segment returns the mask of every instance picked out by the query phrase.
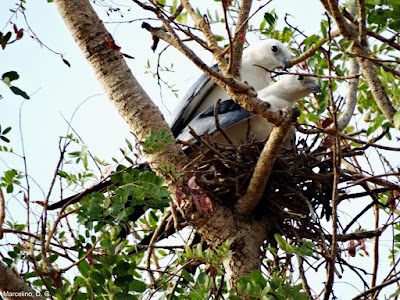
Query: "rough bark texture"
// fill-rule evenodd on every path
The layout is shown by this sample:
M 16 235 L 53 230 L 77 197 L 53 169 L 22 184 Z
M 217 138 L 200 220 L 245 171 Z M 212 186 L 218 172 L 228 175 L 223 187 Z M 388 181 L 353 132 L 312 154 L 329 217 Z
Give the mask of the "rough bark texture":
M 75 40 L 93 69 L 99 81 L 110 100 L 127 123 L 132 131 L 139 137 L 145 136 L 151 127 L 154 131 L 165 130 L 169 130 L 168 126 L 157 106 L 153 103 L 132 74 L 120 52 L 111 48 L 108 43 L 113 41 L 111 36 L 107 31 L 88 1 L 60 1 L 55 1 L 59 12 Z M 183 154 L 177 145 L 166 144 L 165 149 L 158 151 L 156 156 L 147 155 L 149 162 L 162 161 L 174 164 L 179 167 L 185 163 L 185 159 L 177 158 Z
M 259 270 L 261 266 L 260 254 L 260 248 L 268 235 L 268 225 L 271 221 L 266 218 L 255 220 L 252 216 L 238 217 L 234 210 L 220 206 L 215 202 L 213 214 L 203 215 L 207 217 L 201 218 L 197 217 L 199 213 L 195 214 L 191 213 L 186 215 L 189 220 L 196 224 L 196 229 L 207 241 L 216 246 L 227 240 L 230 244 L 229 250 L 233 251 L 234 255 L 225 261 L 224 264 L 228 289 L 234 287 L 234 283 L 239 277 L 250 274 L 252 270 Z M 190 207 L 186 206 L 182 209 L 191 211 Z
M 75 0 L 56 0 L 57 7 L 68 28 L 93 69 L 106 94 L 135 134 L 140 137 L 144 136 L 151 127 L 155 131 L 169 129 L 159 110 L 152 102 L 135 79 L 119 51 L 111 49 L 107 42 L 113 40 L 90 5 L 89 1 Z M 181 207 L 181 211 L 184 216 L 211 246 L 217 246 L 225 240 L 231 243 L 230 249 L 236 254 L 224 264 L 226 268 L 228 287 L 233 287 L 236 279 L 241 276 L 248 275 L 253 269 L 260 269 L 260 248 L 267 236 L 267 224 L 271 221 L 266 218 L 255 220 L 250 216 L 237 217 L 233 208 L 229 208 L 213 202 L 213 211 L 205 213 L 197 211 L 193 204 L 192 197 L 204 193 L 200 190 L 190 190 L 185 182 L 192 174 L 185 174 L 181 182 L 169 182 L 170 190 L 180 189 L 183 198 Z M 154 155 L 148 155 L 147 159 L 155 166 L 159 163 L 166 163 L 175 165 L 178 170 L 188 162 L 188 158 L 184 155 L 179 146 L 175 144 L 171 145 L 167 144 L 165 149 L 159 151 Z M 252 111 L 264 113 L 272 123 L 278 123 L 284 118 L 275 110 L 265 110 L 265 104 L 260 106 L 253 105 L 262 102 L 246 93 L 235 93 L 235 98 L 242 103 L 249 99 L 254 101 L 244 106 Z M 229 94 L 234 94 L 232 89 Z
M 261 153 L 255 168 L 254 172 L 247 190 L 245 196 L 240 199 L 236 205 L 237 212 L 242 215 L 250 215 L 259 203 L 275 162 L 284 143 L 292 122 L 294 122 L 301 112 L 291 108 L 286 110 L 287 114 L 285 119 L 279 127 L 274 127 L 268 139 L 268 143 L 266 143 Z
M 13 299 L 26 300 L 43 300 L 46 299 L 39 294 L 37 295 L 35 290 L 28 286 L 24 280 L 19 277 L 2 262 L 0 260 L 0 290 L 3 294 L 6 299 L 10 299 L 15 300 Z

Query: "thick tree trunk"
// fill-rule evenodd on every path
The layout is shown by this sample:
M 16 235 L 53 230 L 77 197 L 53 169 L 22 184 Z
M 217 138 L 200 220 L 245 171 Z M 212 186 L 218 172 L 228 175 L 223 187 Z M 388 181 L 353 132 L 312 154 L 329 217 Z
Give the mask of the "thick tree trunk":
M 138 137 L 146 135 L 150 128 L 156 131 L 163 129 L 169 131 L 169 128 L 161 113 L 141 87 L 132 74 L 119 51 L 111 49 L 107 42 L 113 40 L 88 1 L 76 0 L 56 0 L 55 2 L 60 13 L 75 40 L 93 69 L 106 94 L 133 131 Z M 183 194 L 181 210 L 185 217 L 211 246 L 216 246 L 227 240 L 231 245 L 231 250 L 235 252 L 234 256 L 224 263 L 227 275 L 228 286 L 232 288 L 237 277 L 250 274 L 253 269 L 260 269 L 260 248 L 266 237 L 266 230 L 264 225 L 269 223 L 265 220 L 256 221 L 250 218 L 235 216 L 233 209 L 222 206 L 217 203 L 213 203 L 213 211 L 205 213 L 198 212 L 193 205 L 192 196 L 203 192 L 195 190 L 190 190 L 186 182 L 190 175 L 186 174 L 181 182 L 169 182 L 170 190 L 180 189 Z M 188 159 L 177 144 L 167 144 L 165 148 L 153 155 L 148 155 L 147 159 L 155 166 L 160 163 L 175 165 L 179 169 L 187 163 Z
M 8 299 L 31 300 L 44 300 L 45 298 L 38 293 L 29 286 L 28 286 L 24 280 L 19 277 L 2 262 L 0 260 L 0 290 L 3 296 Z
M 143 137 L 147 135 L 150 128 L 155 132 L 162 130 L 170 131 L 169 127 L 158 108 L 152 101 L 136 80 L 120 52 L 111 48 L 109 43 L 113 43 L 113 39 L 106 29 L 88 1 L 73 0 L 69 1 L 59 0 L 55 2 L 60 14 L 75 40 L 93 69 L 99 81 L 110 100 L 127 123 L 132 131 L 139 137 Z M 187 161 L 185 160 L 182 152 L 178 146 L 174 144 L 166 144 L 164 149 L 156 153 L 156 156 L 148 155 L 147 157 L 150 162 L 156 160 L 170 163 L 179 166 L 183 166 Z

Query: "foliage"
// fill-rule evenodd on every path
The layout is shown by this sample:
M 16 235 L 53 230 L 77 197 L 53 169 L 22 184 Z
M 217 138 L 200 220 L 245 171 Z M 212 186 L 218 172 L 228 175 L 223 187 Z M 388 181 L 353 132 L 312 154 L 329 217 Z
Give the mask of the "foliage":
M 317 282 L 309 278 L 313 270 L 320 271 L 322 265 L 344 274 L 351 272 L 363 285 L 360 290 L 377 287 L 379 282 L 369 285 L 370 277 L 381 280 L 386 275 L 382 285 L 387 284 L 398 272 L 400 240 L 400 225 L 398 221 L 398 165 L 392 165 L 392 154 L 400 149 L 387 141 L 398 139 L 400 94 L 398 72 L 400 16 L 398 0 L 367 0 L 365 4 L 367 28 L 375 34 L 366 35 L 371 49 L 366 58 L 375 64 L 375 71 L 395 111 L 392 123 L 382 111 L 365 74 L 350 74 L 349 62 L 357 57 L 351 52 L 355 42 L 342 35 L 334 35 L 334 19 L 323 14 L 319 28 L 307 37 L 300 27 L 280 18 L 280 12 L 273 10 L 257 12 L 262 18 L 258 25 L 251 18 L 246 30 L 260 38 L 274 38 L 286 43 L 297 56 L 315 48 L 315 53 L 296 70 L 314 74 L 320 78 L 321 93 L 297 103 L 302 112 L 295 125 L 306 133 L 298 146 L 299 151 L 310 160 L 312 175 L 306 182 L 317 181 L 316 185 L 322 190 L 323 179 L 333 185 L 326 202 L 307 214 L 295 214 L 291 209 L 293 194 L 281 196 L 286 202 L 279 208 L 292 217 L 271 226 L 271 238 L 261 247 L 263 267 L 237 280 L 235 288 L 228 290 L 223 263 L 235 254 L 229 242 L 201 241 L 189 223 L 171 201 L 171 192 L 167 186 L 167 180 L 183 179 L 186 171 L 160 161 L 156 173 L 142 163 L 143 153 L 155 155 L 175 140 L 166 131 L 152 132 L 143 138 L 136 136 L 133 144 L 127 138 L 125 148 L 120 149 L 122 159 L 113 158 L 112 173 L 107 175 L 111 164 L 91 154 L 90 148 L 74 135 L 68 134 L 60 140 L 60 160 L 48 191 L 40 200 L 32 191 L 32 179 L 25 164 L 27 156 L 15 152 L 12 148 L 0 145 L 0 155 L 12 155 L 22 160 L 25 167 L 17 168 L 10 163 L 1 178 L 0 185 L 7 193 L 6 221 L 0 225 L 6 235 L 14 235 L 0 247 L 1 260 L 44 295 L 46 291 L 56 299 L 139 299 L 144 298 L 181 299 L 310 299 L 332 275 L 328 274 Z M 240 1 L 224 1 L 225 10 L 195 9 L 214 31 L 219 46 L 227 47 L 235 31 Z M 192 35 L 200 30 L 185 10 L 179 11 L 179 1 L 159 0 L 154 9 L 162 16 L 167 16 L 181 39 L 195 41 Z M 341 117 L 346 108 L 348 82 L 358 77 L 355 117 L 341 133 L 333 128 L 334 122 Z M 390 263 L 391 271 L 378 268 L 378 261 L 371 260 L 376 268 L 371 276 L 360 273 L 360 267 L 353 265 L 353 256 L 368 258 L 366 240 L 375 243 L 375 256 Z M 147 61 L 148 73 L 176 94 L 175 86 L 160 77 L 160 73 L 175 72 L 172 62 L 163 67 L 158 60 L 156 70 L 152 70 L 153 62 Z M 49 208 L 54 199 L 56 181 L 62 194 L 83 191 L 69 198 L 56 214 Z M 16 71 L 2 74 L 2 80 L 14 94 L 30 99 L 25 92 L 11 84 L 20 77 Z M 0 33 L 0 43 L 4 49 L 21 38 L 23 30 L 14 26 L 14 32 Z M 27 210 L 26 222 L 14 221 L 12 208 L 18 200 Z M 356 214 L 338 209 L 343 204 L 366 196 Z M 350 170 L 331 168 L 336 153 L 354 167 Z M 391 243 L 388 257 L 379 247 L 379 236 L 392 229 L 386 237 Z M 376 163 L 367 148 L 373 148 L 384 166 L 382 172 L 374 170 Z M 376 226 L 363 221 L 360 217 L 374 209 Z M 8 135 L 12 127 L 0 128 L 0 141 L 10 144 Z M 330 206 L 341 217 L 333 222 L 323 209 Z M 48 270 L 48 263 L 56 269 L 62 284 L 58 285 L 56 276 Z M 274 210 L 261 207 L 254 218 Z M 311 201 L 323 201 L 305 198 L 302 205 L 308 209 Z M 335 297 L 335 284 L 324 297 Z M 108 2 L 110 14 L 120 11 Z M 349 8 L 347 2 L 340 10 L 344 15 Z M 388 293 L 394 299 L 400 292 L 396 290 Z M 316 224 L 325 230 L 312 232 Z M 291 170 L 274 170 L 281 175 Z M 304 194 L 312 192 L 304 184 Z M 271 192 L 271 197 L 280 193 L 278 189 Z M 281 228 L 299 229 L 292 233 Z M 388 40 L 376 38 L 376 34 L 381 37 L 390 36 Z M 340 184 L 331 183 L 339 176 Z M 338 203 L 335 208 L 332 200 L 336 197 Z M 226 170 L 229 163 L 220 163 Z M 363 191 L 352 189 L 357 185 Z M 176 190 L 176 198 L 182 197 Z M 303 265 L 310 266 L 305 272 Z M 278 216 L 270 215 L 272 221 Z
M 250 276 L 243 277 L 238 280 L 237 287 L 237 293 L 233 292 L 230 298 L 232 300 L 239 300 L 246 296 L 250 299 L 275 300 L 293 299 L 300 300 L 305 300 L 310 299 L 306 293 L 300 291 L 303 285 L 299 284 L 294 286 L 289 282 L 275 275 L 274 274 L 268 282 L 264 277 L 262 273 L 256 270 L 254 270 Z

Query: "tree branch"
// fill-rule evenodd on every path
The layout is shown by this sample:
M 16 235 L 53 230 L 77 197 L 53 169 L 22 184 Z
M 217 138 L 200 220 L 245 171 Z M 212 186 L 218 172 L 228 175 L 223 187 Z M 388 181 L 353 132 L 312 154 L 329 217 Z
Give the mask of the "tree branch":
M 393 117 L 396 111 L 389 99 L 379 78 L 373 64 L 370 60 L 363 58 L 369 56 L 369 50 L 366 44 L 361 44 L 358 39 L 358 35 L 354 27 L 347 23 L 339 9 L 339 5 L 337 0 L 321 0 L 322 3 L 329 3 L 329 10 L 328 10 L 335 20 L 341 34 L 345 37 L 354 42 L 354 43 L 351 49 L 352 54 L 356 55 L 359 64 L 376 102 L 379 108 L 389 121 L 393 124 Z M 365 30 L 364 25 L 360 25 L 361 30 Z M 360 34 L 363 36 L 364 32 Z
M 377 285 L 362 293 L 352 299 L 353 300 L 358 300 L 363 298 L 368 295 L 381 289 L 389 285 L 400 281 L 400 278 L 398 277 L 396 277 L 392 279 L 384 282 L 379 285 Z
M 346 99 L 345 103 L 344 110 L 340 116 L 337 121 L 337 127 L 340 132 L 346 127 L 347 127 L 353 115 L 357 102 L 357 94 L 359 79 L 355 78 L 350 80 L 349 80 Z M 359 65 L 356 58 L 351 57 L 349 60 L 349 76 L 356 75 L 359 71 Z M 356 5 L 355 0 L 349 4 L 350 8 L 350 14 L 355 15 L 355 11 Z
M 3 237 L 3 226 L 5 218 L 5 209 L 6 211 L 5 205 L 5 201 L 3 193 L 1 187 L 0 188 L 0 241 Z
M 183 54 L 189 59 L 200 69 L 208 76 L 220 86 L 223 87 L 227 85 L 233 86 L 236 91 L 245 92 L 250 89 L 250 86 L 232 78 L 226 78 L 223 74 L 214 71 L 208 66 L 189 48 L 178 38 L 174 38 L 163 30 L 159 28 L 155 28 L 144 22 L 142 25 L 142 27 L 149 31 L 152 35 L 157 37 L 163 40 L 169 44 L 173 46 Z
M 232 49 L 232 53 L 229 64 L 230 68 L 229 73 L 236 77 L 239 77 L 240 68 L 242 60 L 243 44 L 244 39 L 246 32 L 246 26 L 252 5 L 252 0 L 242 0 L 240 6 L 238 14 L 238 19 L 236 28 L 235 33 L 235 37 L 239 36 L 239 38 L 235 38 L 230 46 Z
M 288 64 L 288 68 L 289 68 L 297 64 L 306 60 L 314 55 L 317 51 L 321 49 L 324 44 L 329 41 L 329 37 L 327 37 L 324 42 L 324 43 L 317 46 L 317 44 L 314 44 L 308 49 L 300 55 L 297 57 L 290 60 Z M 331 38 L 334 38 L 340 36 L 340 32 L 337 30 L 331 33 Z
M 44 300 L 46 299 L 39 294 L 34 290 L 29 286 L 27 285 L 25 281 L 18 276 L 1 261 L 0 262 L 0 290 L 7 299 L 17 300 Z M 5 295 L 8 294 L 8 296 Z
M 280 125 L 274 127 L 261 153 L 256 165 L 249 185 L 246 192 L 245 196 L 238 200 L 235 208 L 240 215 L 249 215 L 255 209 L 263 195 L 264 189 L 270 175 L 276 159 L 279 154 L 280 150 L 283 145 L 289 129 L 291 125 L 299 115 L 300 113 L 298 109 L 290 108 L 284 111 L 287 113 L 283 121 Z
M 367 28 L 366 29 L 366 34 L 379 40 L 384 43 L 386 43 L 390 46 L 396 49 L 396 50 L 400 50 L 400 45 L 396 43 L 395 43 L 393 39 L 389 39 L 384 37 L 373 31 Z M 344 16 L 345 17 L 356 26 L 360 26 L 359 25 L 358 21 L 354 20 L 354 18 L 348 11 L 344 10 L 342 12 Z
M 56 0 L 55 3 L 60 14 L 87 60 L 92 67 L 98 79 L 109 99 L 114 105 L 119 113 L 124 119 L 134 134 L 139 137 L 143 137 L 147 135 L 151 129 L 155 132 L 163 130 L 172 135 L 169 127 L 158 108 L 151 100 L 147 94 L 136 80 L 120 52 L 109 46 L 112 38 L 91 6 L 89 2 L 76 0 L 67 1 L 63 0 Z M 161 163 L 174 165 L 178 168 L 182 167 L 188 162 L 186 157 L 178 144 L 165 143 L 164 148 L 154 154 L 146 154 L 146 157 L 152 167 L 156 167 Z
M 214 34 L 213 34 L 209 25 L 205 20 L 205 19 L 200 17 L 195 11 L 190 4 L 188 0 L 181 0 L 181 2 L 184 7 L 190 15 L 192 19 L 201 30 L 204 35 L 208 45 L 210 48 L 212 53 L 216 59 L 219 67 L 223 74 L 227 74 L 226 73 L 227 62 L 223 56 L 219 55 L 223 50 L 218 44 Z

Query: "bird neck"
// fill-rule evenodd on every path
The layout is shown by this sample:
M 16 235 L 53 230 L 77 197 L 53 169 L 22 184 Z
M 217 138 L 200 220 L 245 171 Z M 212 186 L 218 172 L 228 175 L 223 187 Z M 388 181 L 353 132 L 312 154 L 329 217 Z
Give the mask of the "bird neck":
M 260 67 L 256 66 L 255 67 L 253 63 L 244 63 L 246 62 L 242 63 L 242 64 L 240 72 L 241 76 L 241 81 L 246 81 L 249 85 L 253 86 L 256 91 L 258 91 L 264 88 L 270 84 L 270 75 L 267 71 Z
M 260 93 L 259 92 L 259 97 L 263 98 L 272 95 L 277 98 L 281 99 L 285 99 L 287 101 L 292 103 L 292 104 L 303 97 L 302 93 L 299 91 L 294 92 L 291 88 L 291 87 L 287 85 L 282 80 L 272 84 Z

